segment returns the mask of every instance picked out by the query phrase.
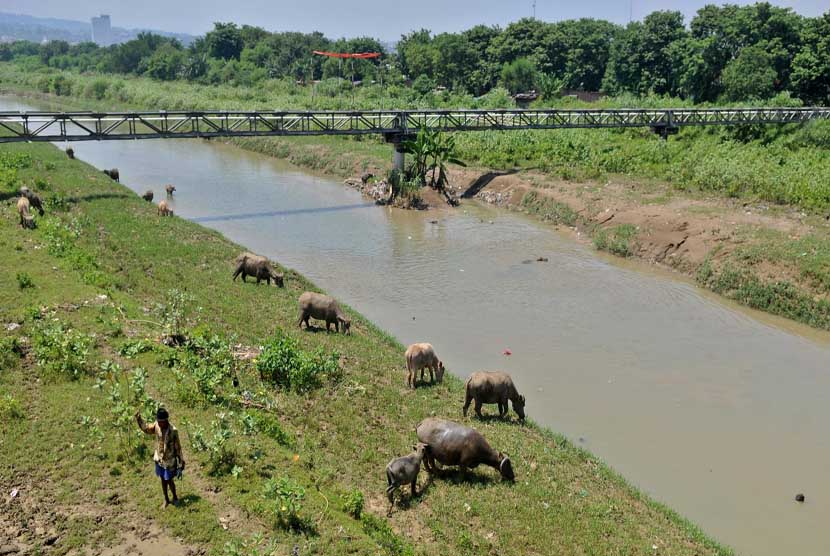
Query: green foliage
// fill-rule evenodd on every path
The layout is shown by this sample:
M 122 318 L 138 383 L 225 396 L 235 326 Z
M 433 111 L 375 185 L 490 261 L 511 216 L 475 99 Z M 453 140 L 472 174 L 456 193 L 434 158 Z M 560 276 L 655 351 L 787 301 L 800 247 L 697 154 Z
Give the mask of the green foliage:
M 751 46 L 743 49 L 736 59 L 729 63 L 724 70 L 722 80 L 724 88 L 724 93 L 729 101 L 738 101 L 746 99 L 765 99 L 773 96 L 777 74 L 772 64 L 773 60 L 770 54 L 757 46 Z
M 4 370 L 12 368 L 15 364 L 23 355 L 23 348 L 18 338 L 13 336 L 0 337 L 0 369 Z
M 52 79 L 50 92 L 58 96 L 68 96 L 72 94 L 73 90 L 73 85 L 71 80 L 62 74 L 57 74 Z
M 107 288 L 113 285 L 112 277 L 101 270 L 94 255 L 85 249 L 79 246 L 77 240 L 81 237 L 83 227 L 81 221 L 74 217 L 69 223 L 63 222 L 60 218 L 49 216 L 42 221 L 43 234 L 46 241 L 48 252 L 57 257 L 67 259 L 73 268 L 80 273 L 85 283 L 103 288 Z
M 230 340 L 200 331 L 196 331 L 176 356 L 174 372 L 177 378 L 176 387 L 177 396 L 179 400 L 190 405 L 218 403 L 223 397 L 223 389 L 235 374 L 235 360 L 232 353 Z
M 89 371 L 87 363 L 93 343 L 91 337 L 69 327 L 60 321 L 50 321 L 36 325 L 32 340 L 35 359 L 39 367 L 49 375 L 65 377 L 76 380 Z
M 110 424 L 115 429 L 119 443 L 124 454 L 128 457 L 138 456 L 142 454 L 140 439 L 144 434 L 138 429 L 134 415 L 136 410 L 146 416 L 154 413 L 158 405 L 146 391 L 147 373 L 143 368 L 136 368 L 129 372 L 124 371 L 121 366 L 109 359 L 101 363 L 99 375 L 96 381 L 96 388 L 102 391 L 106 389 L 107 398 L 111 417 Z
M 269 502 L 277 525 L 285 530 L 302 530 L 307 528 L 309 523 L 301 514 L 303 502 L 305 498 L 305 489 L 293 479 L 284 476 L 279 479 L 271 478 L 263 484 L 262 497 Z
M 447 170 L 447 164 L 465 165 L 458 156 L 454 136 L 450 134 L 443 134 L 437 131 L 421 128 L 415 138 L 403 142 L 400 147 L 404 152 L 412 156 L 413 160 L 407 169 L 404 180 L 397 183 L 412 182 L 421 185 L 427 185 L 428 177 L 430 187 L 442 188 L 448 183 Z M 402 191 L 402 187 L 397 188 Z
M 793 86 L 799 97 L 810 103 L 827 103 L 830 99 L 830 11 L 821 16 L 806 21 L 801 35 L 802 47 L 795 56 L 792 63 L 792 78 Z
M 310 352 L 301 349 L 298 341 L 278 329 L 276 333 L 265 345 L 256 363 L 257 369 L 262 378 L 279 387 L 299 393 L 307 392 L 319 388 L 326 382 L 336 382 L 340 377 L 339 356 L 336 352 L 328 353 L 321 349 Z
M 342 494 L 343 511 L 356 519 L 360 520 L 364 507 L 364 495 L 360 490 L 354 489 L 343 495 Z
M 16 275 L 16 279 L 18 284 L 18 288 L 21 290 L 29 288 L 34 288 L 34 283 L 31 277 L 28 273 L 24 272 L 18 272 Z
M 232 472 L 237 463 L 238 455 L 234 448 L 228 444 L 233 435 L 230 423 L 233 416 L 232 412 L 221 412 L 216 414 L 216 418 L 212 420 L 209 430 L 199 425 L 187 423 L 191 446 L 194 451 L 207 454 L 210 467 L 209 471 L 210 475 L 226 475 Z
M 129 359 L 133 358 L 142 353 L 153 351 L 155 347 L 153 342 L 145 339 L 129 340 L 121 345 L 118 350 L 119 355 L 123 356 Z
M 537 75 L 537 70 L 534 64 L 528 58 L 520 58 L 503 65 L 500 76 L 502 85 L 509 90 L 513 94 L 529 92 L 536 89 Z
M 254 435 L 258 433 L 262 433 L 284 446 L 291 446 L 293 443 L 291 436 L 285 432 L 278 419 L 272 415 L 256 410 L 248 410 L 240 415 L 240 423 L 243 435 Z
M 803 292 L 788 281 L 766 282 L 762 281 L 748 270 L 727 266 L 717 270 L 709 262 L 701 267 L 696 276 L 698 283 L 719 294 L 753 308 L 802 322 L 814 327 L 826 329 L 830 328 L 830 303 L 826 299 L 816 298 Z
M 222 23 L 218 22 L 214 24 L 214 29 L 206 34 L 205 39 L 206 45 L 211 57 L 227 60 L 232 59 L 239 59 L 244 45 L 240 31 L 236 24 L 232 23 Z
M 631 256 L 634 252 L 635 247 L 633 243 L 637 233 L 637 228 L 629 223 L 611 227 L 601 228 L 594 233 L 593 241 L 596 248 L 600 250 L 608 251 L 616 255 L 624 257 Z
M 97 100 L 101 100 L 105 98 L 109 84 L 107 80 L 98 78 L 88 83 L 84 89 L 84 96 Z
M 169 338 L 183 338 L 188 319 L 194 312 L 192 305 L 194 297 L 189 293 L 173 288 L 168 291 L 165 302 L 156 304 L 155 312 L 161 320 L 165 336 Z M 200 311 L 196 307 L 195 312 Z
M 568 226 L 574 226 L 577 222 L 577 215 L 568 205 L 556 201 L 551 198 L 540 196 L 536 191 L 530 191 L 522 197 L 521 204 L 522 208 L 530 214 L 534 214 L 543 220 L 558 224 L 562 224 Z
M 0 394 L 0 421 L 6 421 L 14 419 L 21 419 L 25 416 L 21 404 L 10 394 L 4 393 L 6 394 Z

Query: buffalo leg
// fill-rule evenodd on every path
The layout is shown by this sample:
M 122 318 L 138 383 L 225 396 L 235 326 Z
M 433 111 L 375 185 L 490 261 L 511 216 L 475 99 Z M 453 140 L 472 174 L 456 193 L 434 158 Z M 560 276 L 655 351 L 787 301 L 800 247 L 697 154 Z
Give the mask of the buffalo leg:
M 416 477 L 411 483 L 411 496 L 414 498 L 417 494 L 416 490 L 417 476 Z
M 465 418 L 467 415 L 468 409 L 472 400 L 472 397 L 468 392 L 465 397 L 465 401 L 463 409 L 463 414 Z
M 475 403 L 475 411 L 478 418 L 483 419 L 482 412 L 481 414 L 482 405 L 482 401 L 476 398 Z
M 240 264 L 235 271 L 233 275 L 233 281 L 237 280 L 236 279 L 242 271 L 242 265 Z

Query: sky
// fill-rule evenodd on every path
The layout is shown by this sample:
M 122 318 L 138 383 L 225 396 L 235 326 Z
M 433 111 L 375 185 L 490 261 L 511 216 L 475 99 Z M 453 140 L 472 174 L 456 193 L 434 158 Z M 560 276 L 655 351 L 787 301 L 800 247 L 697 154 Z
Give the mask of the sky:
M 389 41 L 399 40 L 401 34 L 424 27 L 436 33 L 460 31 L 481 23 L 504 26 L 510 22 L 533 14 L 533 0 L 247 0 L 0 0 L 0 11 L 44 17 L 83 20 L 102 13 L 111 15 L 113 26 L 129 28 L 146 28 L 199 35 L 211 29 L 214 21 L 232 21 L 237 23 L 261 26 L 270 31 L 320 31 L 331 38 L 367 35 Z M 630 13 L 636 20 L 659 8 L 683 11 L 687 22 L 702 5 L 724 2 L 709 0 L 536 0 L 536 18 L 549 21 L 586 17 L 600 18 L 623 24 L 629 22 Z M 830 0 L 771 0 L 772 4 L 791 8 L 802 15 L 816 16 L 830 10 Z M 752 2 L 733 0 L 730 3 L 747 4 Z

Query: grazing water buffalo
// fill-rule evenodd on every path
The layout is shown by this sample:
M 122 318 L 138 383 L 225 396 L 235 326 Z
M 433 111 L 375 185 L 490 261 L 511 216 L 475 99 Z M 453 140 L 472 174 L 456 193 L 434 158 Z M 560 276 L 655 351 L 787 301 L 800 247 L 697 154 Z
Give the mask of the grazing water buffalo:
M 70 147 L 67 147 L 65 151 L 69 159 L 74 159 L 75 157 L 74 149 Z
M 165 186 L 165 190 L 167 194 L 167 196 L 173 196 L 173 194 L 176 190 L 176 187 L 170 184 L 169 184 Z
M 116 168 L 114 168 L 110 170 L 103 170 L 103 172 L 107 175 L 113 180 L 117 182 L 119 182 L 120 178 L 119 170 Z
M 17 208 L 20 218 L 20 225 L 25 229 L 34 229 L 34 220 L 29 210 L 30 206 L 29 200 L 24 195 L 18 199 Z
M 471 401 L 475 399 L 475 412 L 478 417 L 482 419 L 481 408 L 484 403 L 490 404 L 494 403 L 498 404 L 499 417 L 504 417 L 508 411 L 508 400 L 512 402 L 513 409 L 522 421 L 525 417 L 525 397 L 519 394 L 509 374 L 502 372 L 492 371 L 494 372 L 475 372 L 468 377 L 465 383 L 466 396 L 463 411 L 465 418 Z
M 28 187 L 25 186 L 20 188 L 20 194 L 28 200 L 31 208 L 38 210 L 39 215 L 42 216 L 44 215 L 44 210 L 42 200 L 39 195 L 31 191 Z
M 339 333 L 341 324 L 344 334 L 350 334 L 350 320 L 342 310 L 336 300 L 329 296 L 312 292 L 305 292 L 299 298 L 299 305 L 300 311 L 298 325 L 301 328 L 304 321 L 307 329 L 310 327 L 309 322 L 310 317 L 319 320 L 324 320 L 326 323 L 326 330 L 329 331 L 332 323 L 335 325 L 335 331 Z
M 407 386 L 414 389 L 418 371 L 421 370 L 421 381 L 424 381 L 424 369 L 429 369 L 431 383 L 436 380 L 441 384 L 445 369 L 443 364 L 436 356 L 433 346 L 428 343 L 416 343 L 409 346 L 405 352 L 405 356 L 407 368 Z
M 510 460 L 506 455 L 493 449 L 482 435 L 473 429 L 458 423 L 437 418 L 431 417 L 422 421 L 417 425 L 416 432 L 419 441 L 430 446 L 424 461 L 427 471 L 431 473 L 437 469 L 434 462 L 449 466 L 458 466 L 464 471 L 470 468 L 474 468 L 481 464 L 487 465 L 498 470 L 503 479 L 513 481 L 515 477 Z
M 158 216 L 173 216 L 173 211 L 169 207 L 167 201 L 163 200 L 158 203 Z
M 283 274 L 276 272 L 269 261 L 264 257 L 248 252 L 244 252 L 237 257 L 235 261 L 236 267 L 233 277 L 234 281 L 241 273 L 243 282 L 246 282 L 246 277 L 251 276 L 257 278 L 257 285 L 264 279 L 270 285 L 272 279 L 277 287 L 284 287 L 284 278 Z
M 154 194 L 152 190 L 147 190 L 142 196 L 143 199 L 148 202 L 152 202 L 154 197 Z
M 408 455 L 391 460 L 386 467 L 386 473 L 388 485 L 386 491 L 390 504 L 387 515 L 391 515 L 394 504 L 394 494 L 399 486 L 409 484 L 411 485 L 411 495 L 416 497 L 416 485 L 421 463 L 423 459 L 428 452 L 428 445 L 419 442 L 413 449 L 414 451 Z

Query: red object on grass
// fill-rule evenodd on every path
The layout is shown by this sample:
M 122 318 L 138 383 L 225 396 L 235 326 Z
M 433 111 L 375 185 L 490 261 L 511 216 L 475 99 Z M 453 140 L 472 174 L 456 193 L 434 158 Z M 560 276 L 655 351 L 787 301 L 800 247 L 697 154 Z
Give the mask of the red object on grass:
M 502 353 L 506 356 L 512 355 L 512 351 L 509 349 L 504 349 Z

